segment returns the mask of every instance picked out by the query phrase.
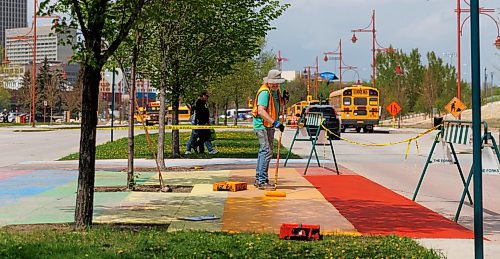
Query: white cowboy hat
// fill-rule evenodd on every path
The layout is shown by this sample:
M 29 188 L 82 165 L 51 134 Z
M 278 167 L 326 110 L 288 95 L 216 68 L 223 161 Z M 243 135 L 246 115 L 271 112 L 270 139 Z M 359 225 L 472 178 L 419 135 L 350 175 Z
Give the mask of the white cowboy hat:
M 271 70 L 268 72 L 268 76 L 263 78 L 264 83 L 267 83 L 280 84 L 285 82 L 285 79 L 281 77 L 281 71 L 277 70 Z

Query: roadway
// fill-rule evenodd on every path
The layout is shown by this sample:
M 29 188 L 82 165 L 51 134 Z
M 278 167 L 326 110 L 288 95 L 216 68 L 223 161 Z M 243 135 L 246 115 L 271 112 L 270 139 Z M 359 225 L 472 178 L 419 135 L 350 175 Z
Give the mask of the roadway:
M 80 133 L 79 129 L 56 130 L 51 130 L 47 127 L 38 127 L 34 129 L 27 127 L 0 127 L 0 167 L 4 167 L 28 161 L 51 161 L 56 160 L 71 153 L 78 152 L 79 148 Z M 101 144 L 111 140 L 110 131 L 104 130 L 97 130 L 97 144 Z M 125 137 L 129 134 L 127 130 L 114 130 L 114 139 Z M 144 131 L 136 129 L 135 133 L 140 135 Z

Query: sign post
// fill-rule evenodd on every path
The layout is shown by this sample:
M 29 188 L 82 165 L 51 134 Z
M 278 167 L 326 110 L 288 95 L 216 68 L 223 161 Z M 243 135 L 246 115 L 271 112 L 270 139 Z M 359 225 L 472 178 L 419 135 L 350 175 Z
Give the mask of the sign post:
M 123 74 L 121 70 L 120 69 L 116 69 L 113 67 L 112 71 L 105 71 L 105 78 L 107 82 L 111 84 L 112 93 L 111 100 L 111 133 L 110 131 L 111 136 L 110 137 L 112 143 L 113 141 L 113 137 L 114 117 L 114 112 L 115 106 L 114 108 L 115 100 L 115 84 L 121 82 L 123 78 Z
M 43 114 L 44 119 L 44 123 L 46 123 L 46 108 L 48 104 L 49 103 L 45 100 L 43 101 L 44 111 L 44 116 Z
M 392 122 L 392 126 L 394 129 L 395 125 L 395 117 L 401 110 L 401 108 L 399 104 L 395 101 L 392 101 L 386 108 L 386 109 L 392 116 L 393 117 Z

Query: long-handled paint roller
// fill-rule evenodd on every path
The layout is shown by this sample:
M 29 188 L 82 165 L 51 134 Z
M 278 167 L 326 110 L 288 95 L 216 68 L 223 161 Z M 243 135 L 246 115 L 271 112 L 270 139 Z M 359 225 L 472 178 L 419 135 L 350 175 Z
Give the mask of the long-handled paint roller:
M 277 155 L 275 173 L 275 188 L 277 188 L 278 182 L 279 161 L 280 155 L 280 149 L 282 137 L 283 132 L 282 134 L 281 130 L 280 133 L 278 141 Z M 286 197 L 286 192 L 282 191 L 272 190 L 274 191 L 267 191 L 265 192 L 265 196 L 274 197 Z

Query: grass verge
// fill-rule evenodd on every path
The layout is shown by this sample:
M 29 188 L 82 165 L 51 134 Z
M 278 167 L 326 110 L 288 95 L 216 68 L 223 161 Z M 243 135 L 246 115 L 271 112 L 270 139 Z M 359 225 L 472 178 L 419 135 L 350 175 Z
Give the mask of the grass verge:
M 325 236 L 323 240 L 311 242 L 279 240 L 277 235 L 271 234 L 231 234 L 219 232 L 168 232 L 156 230 L 115 230 L 107 228 L 100 228 L 82 232 L 45 230 L 13 232 L 0 231 L 0 258 L 114 258 L 118 257 L 133 258 L 242 258 L 439 258 L 444 257 L 435 251 L 424 248 L 411 239 L 394 236 L 363 236 L 359 237 L 338 235 Z
M 212 142 L 219 153 L 212 155 L 206 154 L 197 154 L 183 155 L 184 158 L 257 158 L 259 147 L 258 139 L 252 131 L 221 131 L 217 133 L 217 139 Z M 128 155 L 128 138 L 123 138 L 115 141 L 96 146 L 96 159 L 126 159 Z M 152 159 L 153 157 L 144 133 L 135 137 L 135 158 L 145 158 Z M 171 158 L 171 133 L 166 133 L 165 140 L 165 158 Z M 180 145 L 182 154 L 185 150 L 185 147 L 191 133 L 189 132 L 180 132 Z M 79 153 L 74 153 L 59 159 L 62 160 L 75 160 L 79 158 Z M 158 134 L 150 134 L 156 153 L 156 147 Z M 280 157 L 284 158 L 289 151 L 281 145 L 280 152 Z M 299 156 L 292 153 L 290 158 L 300 158 Z M 276 148 L 273 157 L 276 157 Z M 277 145 L 277 140 L 275 140 L 275 148 Z

